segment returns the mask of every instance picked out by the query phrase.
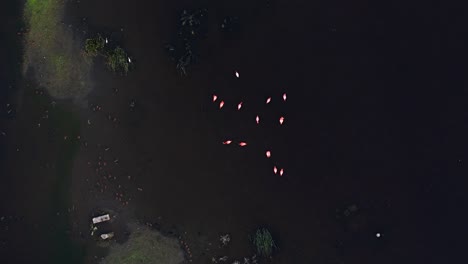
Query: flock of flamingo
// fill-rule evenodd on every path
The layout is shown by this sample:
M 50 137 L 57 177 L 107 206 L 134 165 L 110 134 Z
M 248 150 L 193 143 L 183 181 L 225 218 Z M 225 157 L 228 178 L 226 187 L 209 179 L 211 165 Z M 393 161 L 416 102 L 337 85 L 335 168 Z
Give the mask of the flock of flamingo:
M 212 94 L 212 102 L 216 104 L 219 100 L 219 107 L 220 111 L 225 105 L 225 102 L 219 98 L 216 94 Z M 284 172 L 284 168 L 279 168 L 275 165 L 274 167 L 273 165 L 273 172 L 274 174 L 278 174 L 279 176 L 283 176 Z M 230 139 L 227 139 L 222 142 L 223 145 L 230 145 L 236 142 Z M 266 158 L 270 159 L 272 157 L 272 153 L 270 150 L 266 150 L 265 153 Z M 237 144 L 241 147 L 245 147 L 249 144 L 248 143 L 244 141 L 237 142 Z M 285 122 L 285 118 L 284 116 L 280 116 L 278 120 L 280 125 L 281 125 Z M 257 115 L 255 117 L 255 121 L 257 125 L 260 125 L 260 117 L 261 116 Z M 243 103 L 242 101 L 237 104 L 237 110 L 239 111 L 242 109 Z M 266 98 L 265 104 L 270 104 L 272 100 L 272 97 L 267 97 L 269 98 Z M 285 103 L 287 99 L 287 97 L 286 93 L 283 93 L 282 98 L 282 99 Z M 235 77 L 240 78 L 239 72 L 235 71 Z

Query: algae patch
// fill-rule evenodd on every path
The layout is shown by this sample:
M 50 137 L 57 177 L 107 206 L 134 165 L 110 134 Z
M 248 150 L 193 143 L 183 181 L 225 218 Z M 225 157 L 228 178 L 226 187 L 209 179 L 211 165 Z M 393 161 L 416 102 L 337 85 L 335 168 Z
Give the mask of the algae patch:
M 90 76 L 90 72 L 92 60 L 85 55 L 81 48 L 81 42 L 71 29 L 61 22 L 64 15 L 65 1 L 61 0 L 27 0 L 24 6 L 24 19 L 29 31 L 25 35 L 25 48 L 23 70 L 24 75 L 30 70 L 33 71 L 40 86 L 46 88 L 51 96 L 58 99 L 78 99 L 82 98 L 88 94 L 92 87 Z
M 115 244 L 111 246 L 108 257 L 104 258 L 101 264 L 131 264 L 136 263 L 157 264 L 161 263 L 168 264 L 178 264 L 184 262 L 184 254 L 177 240 L 178 239 L 163 236 L 162 234 L 143 225 L 135 224 L 130 224 L 129 226 L 131 233 L 128 241 L 123 244 Z

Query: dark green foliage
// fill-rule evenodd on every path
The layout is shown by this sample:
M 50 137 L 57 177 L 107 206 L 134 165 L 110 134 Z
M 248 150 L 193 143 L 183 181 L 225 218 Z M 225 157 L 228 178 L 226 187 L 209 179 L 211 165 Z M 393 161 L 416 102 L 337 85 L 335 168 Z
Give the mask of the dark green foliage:
M 107 43 L 107 39 L 104 39 L 99 33 L 96 37 L 92 38 L 86 39 L 84 48 L 86 53 L 92 57 L 100 55 L 106 58 L 106 63 L 110 70 L 111 70 L 115 73 L 125 75 L 129 72 L 130 66 L 130 61 L 127 54 L 123 49 L 118 46 L 112 49 L 110 45 Z
M 128 57 L 124 50 L 119 47 L 117 47 L 113 50 L 108 52 L 107 57 L 107 64 L 110 69 L 114 72 L 119 73 L 125 75 L 128 73 L 129 69 L 129 64 Z
M 86 39 L 85 44 L 85 52 L 90 55 L 92 56 L 96 56 L 97 55 L 103 51 L 105 44 L 105 40 L 100 36 L 102 35 L 98 35 L 98 36 L 94 38 Z
M 257 253 L 258 254 L 262 256 L 267 257 L 271 256 L 273 252 L 273 250 L 277 248 L 275 243 L 270 233 L 267 229 L 263 228 L 262 229 L 258 229 L 253 237 L 252 241 L 255 247 L 256 247 Z

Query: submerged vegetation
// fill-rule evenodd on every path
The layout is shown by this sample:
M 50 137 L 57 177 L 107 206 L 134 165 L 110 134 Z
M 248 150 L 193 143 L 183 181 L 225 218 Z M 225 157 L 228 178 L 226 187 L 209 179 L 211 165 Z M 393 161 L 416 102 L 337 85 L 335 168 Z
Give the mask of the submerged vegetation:
M 193 11 L 183 10 L 179 20 L 179 25 L 178 38 L 175 45 L 170 44 L 166 45 L 166 50 L 171 58 L 176 64 L 176 68 L 178 73 L 183 76 L 187 76 L 188 68 L 196 63 L 196 47 L 200 39 L 203 38 L 207 30 L 205 22 L 205 17 L 207 13 L 207 9 L 199 9 Z
M 190 35 L 194 36 L 199 34 L 202 33 L 202 25 L 203 19 L 207 13 L 207 9 L 199 9 L 191 12 L 187 10 L 183 10 L 183 11 L 180 17 L 181 26 L 181 30 L 178 34 L 185 35 Z
M 165 46 L 166 51 L 173 62 L 175 63 L 177 72 L 181 75 L 184 76 L 188 75 L 188 68 L 198 62 L 196 54 L 198 54 L 198 47 L 201 40 L 207 37 L 208 28 L 207 19 L 208 10 L 203 8 L 202 9 L 190 10 L 183 10 L 179 17 L 177 36 L 174 42 Z M 223 32 L 233 32 L 238 31 L 240 27 L 239 22 L 239 18 L 236 16 L 226 16 L 218 28 Z
M 262 229 L 258 229 L 252 239 L 253 244 L 256 248 L 258 254 L 262 256 L 267 257 L 271 256 L 273 252 L 273 250 L 277 248 L 275 243 L 270 232 L 267 229 L 263 228 Z
M 187 70 L 186 70 L 191 64 L 195 62 L 195 56 L 193 53 L 191 45 L 188 43 L 186 43 L 185 53 L 178 59 L 176 67 L 177 71 L 182 75 L 187 75 Z

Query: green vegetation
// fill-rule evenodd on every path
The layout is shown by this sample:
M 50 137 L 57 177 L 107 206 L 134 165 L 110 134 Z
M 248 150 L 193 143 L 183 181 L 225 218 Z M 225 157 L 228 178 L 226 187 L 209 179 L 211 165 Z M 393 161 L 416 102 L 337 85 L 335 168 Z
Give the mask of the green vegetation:
M 124 50 L 120 47 L 116 47 L 113 51 L 108 52 L 107 60 L 107 64 L 110 69 L 114 72 L 119 73 L 126 75 L 127 74 L 129 70 L 129 66 L 128 57 Z
M 96 37 L 92 38 L 86 39 L 84 49 L 87 54 L 92 57 L 96 57 L 97 55 L 101 55 L 107 59 L 106 63 L 110 70 L 117 74 L 127 75 L 130 67 L 130 62 L 129 62 L 127 53 L 121 48 L 117 46 L 113 50 L 106 46 L 106 41 L 99 33 Z
M 65 213 L 72 203 L 70 194 L 73 163 L 79 150 L 79 141 L 76 137 L 80 135 L 80 121 L 78 115 L 64 104 L 55 104 L 52 107 L 52 102 L 50 98 L 46 96 L 39 96 L 34 94 L 34 90 L 30 88 L 26 88 L 26 92 L 24 96 L 25 104 L 31 106 L 31 116 L 38 120 L 44 114 L 44 109 L 48 109 L 48 118 L 41 121 L 41 129 L 52 131 L 54 136 L 49 139 L 47 144 L 50 161 L 56 169 L 50 172 L 50 180 L 46 180 L 51 187 L 48 193 L 49 202 L 45 207 L 43 221 L 40 225 L 49 225 L 53 223 L 53 229 L 44 229 L 39 233 L 47 246 L 45 248 L 47 255 L 47 263 L 53 264 L 60 263 L 78 264 L 83 263 L 85 252 L 85 247 L 72 239 L 67 232 L 70 230 L 70 220 L 69 215 Z M 43 140 L 44 132 L 39 132 L 35 140 Z M 64 141 L 65 134 L 68 138 Z M 57 216 L 57 212 L 62 212 L 58 215 Z
M 257 253 L 258 254 L 262 256 L 267 257 L 271 256 L 273 252 L 273 250 L 277 248 L 275 243 L 270 233 L 267 229 L 263 228 L 264 229 L 259 229 L 257 230 L 255 235 L 252 240 L 255 247 L 256 247 Z
M 75 98 L 80 98 L 86 95 L 91 88 L 89 76 L 89 72 L 92 61 L 84 55 L 74 38 L 73 31 L 63 25 L 62 21 L 64 14 L 64 0 L 26 0 L 23 12 L 25 25 L 29 28 L 24 39 L 25 46 L 24 52 L 23 75 L 31 68 L 34 70 L 36 80 L 40 86 L 45 87 L 51 96 L 58 99 Z
M 51 46 L 57 34 L 56 26 L 59 22 L 60 15 L 63 11 L 62 5 L 61 1 L 57 0 L 27 0 L 25 4 L 24 11 L 25 20 L 29 25 L 30 30 L 28 35 L 32 40 L 33 38 L 40 48 L 43 47 L 47 47 Z
M 131 223 L 129 226 L 131 233 L 129 239 L 123 244 L 113 243 L 109 250 L 109 254 L 102 260 L 101 264 L 138 264 L 142 263 L 149 264 L 158 264 L 162 263 L 167 264 L 181 264 L 184 260 L 184 254 L 177 239 L 166 237 L 157 231 L 152 230 L 143 225 L 135 224 Z
M 105 43 L 104 37 L 103 39 L 102 36 L 98 34 L 96 37 L 88 39 L 86 39 L 85 44 L 85 52 L 89 55 L 94 57 L 95 56 L 96 56 L 103 51 Z

